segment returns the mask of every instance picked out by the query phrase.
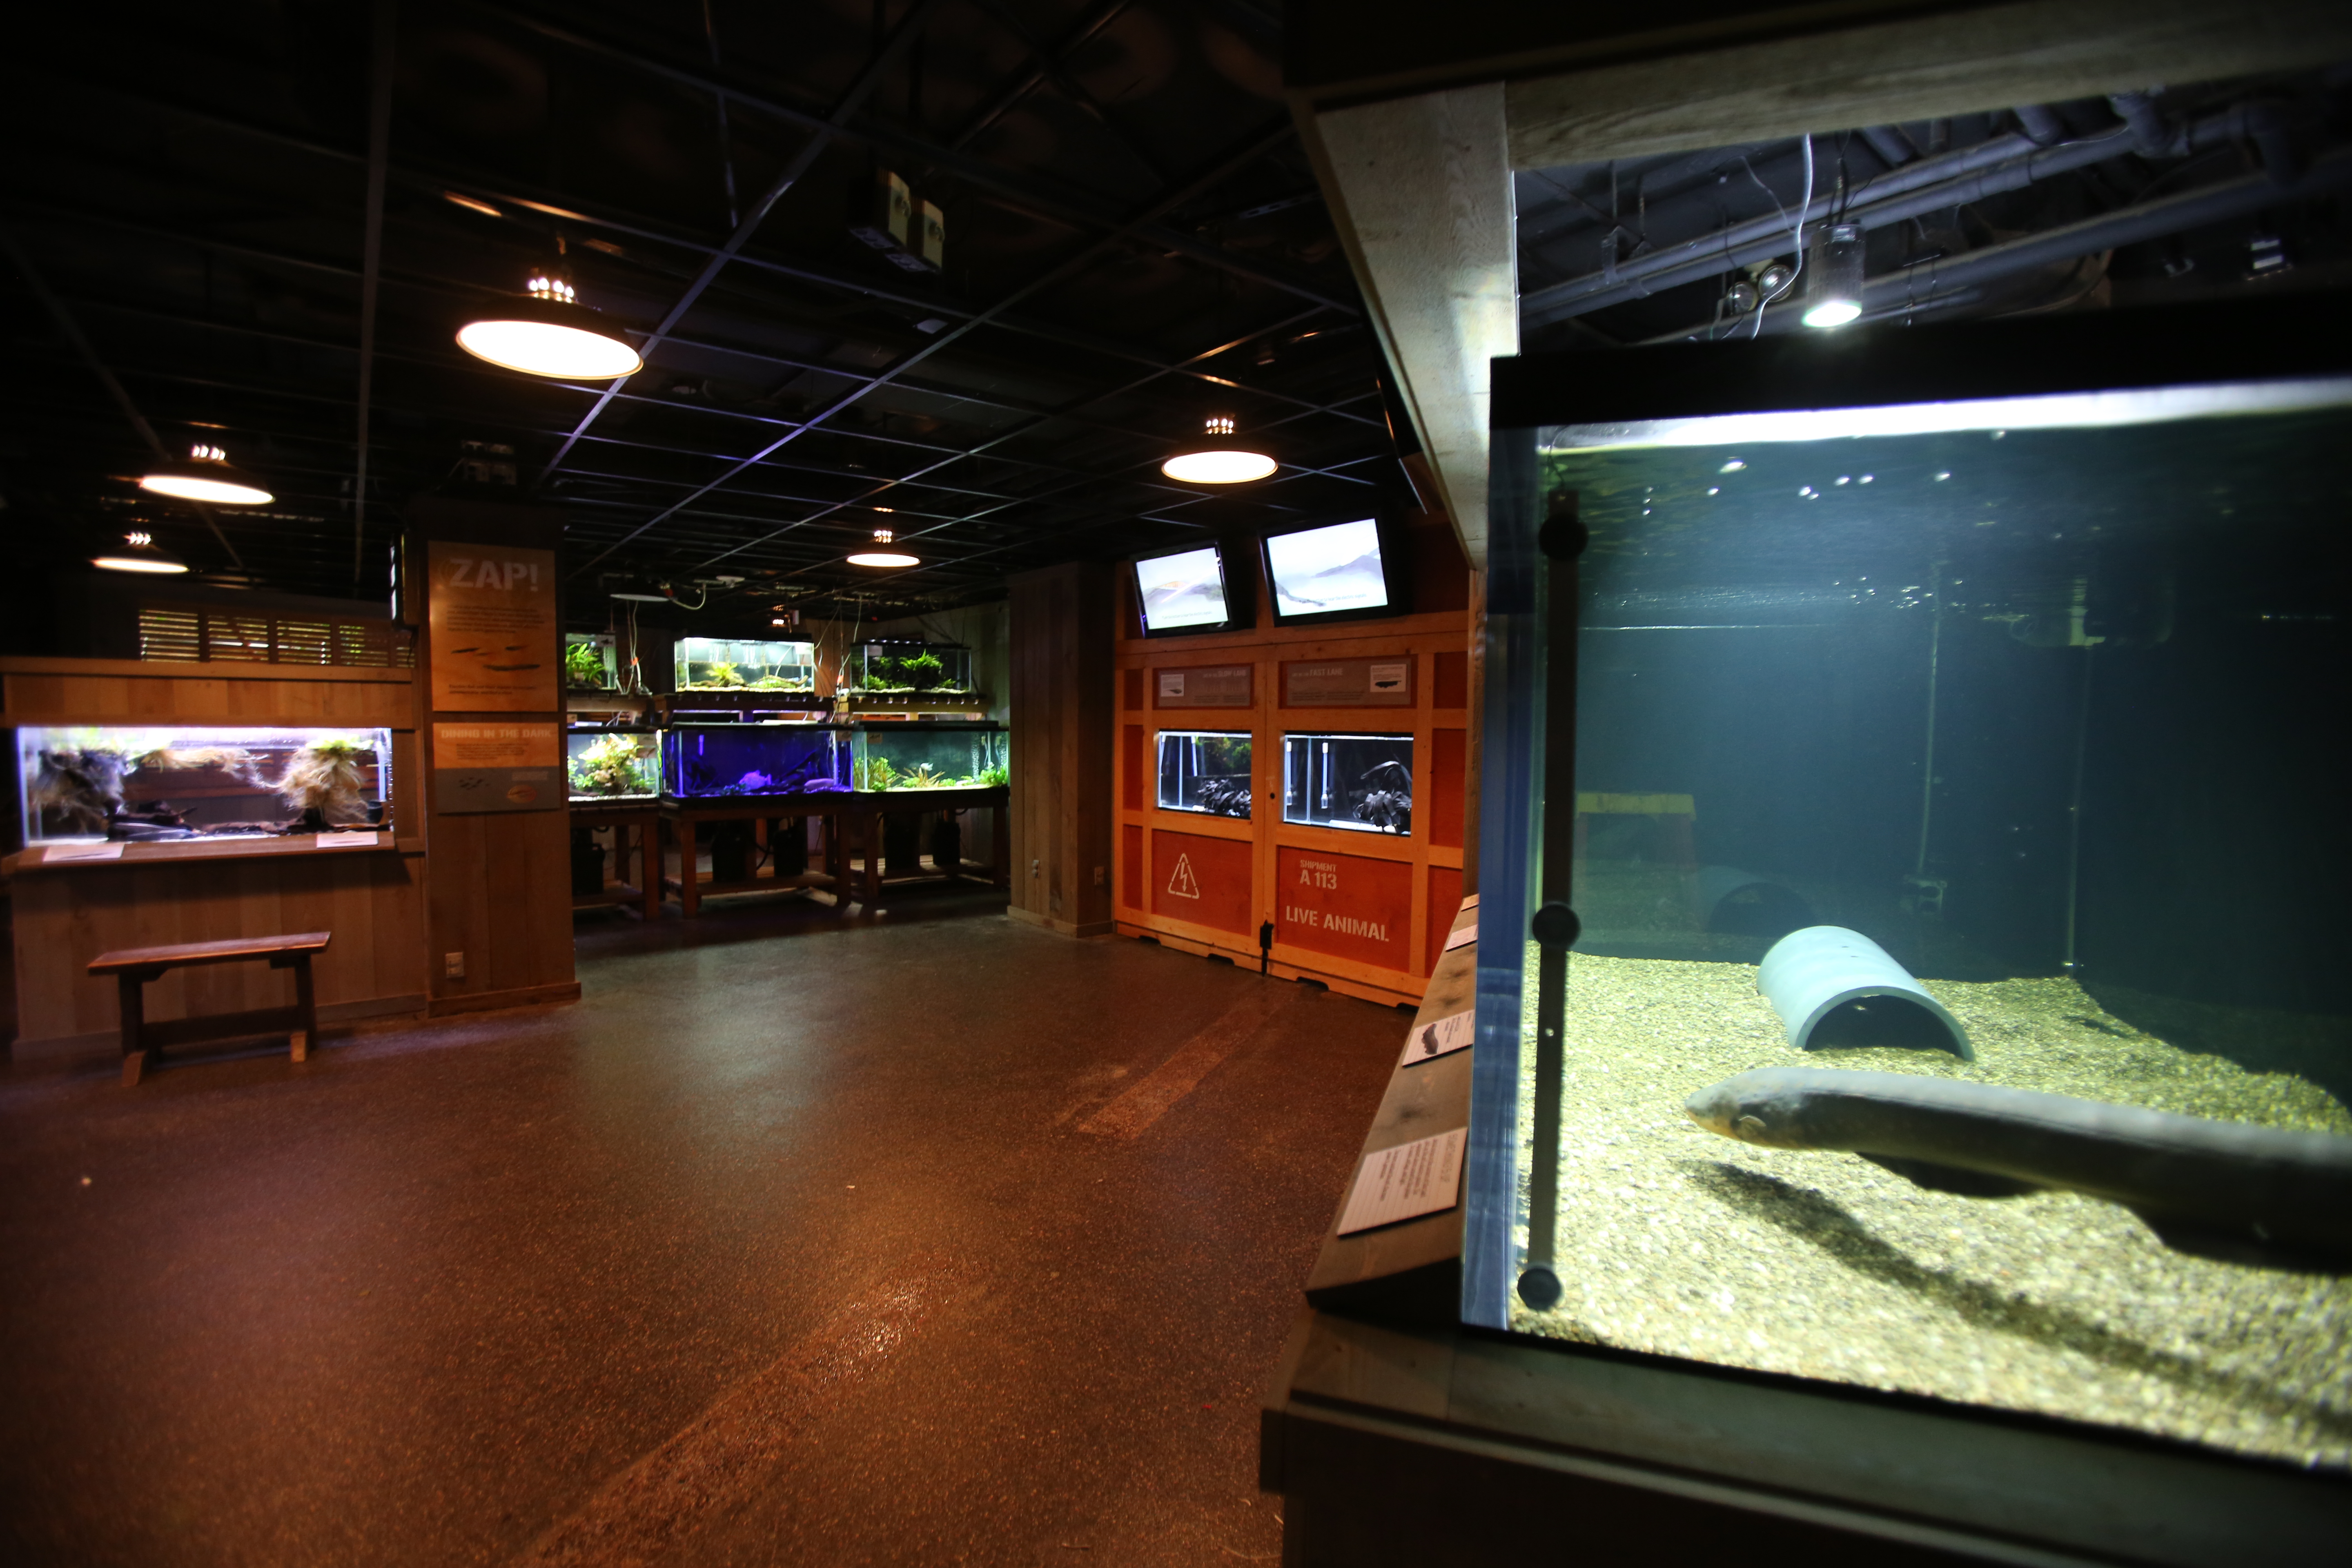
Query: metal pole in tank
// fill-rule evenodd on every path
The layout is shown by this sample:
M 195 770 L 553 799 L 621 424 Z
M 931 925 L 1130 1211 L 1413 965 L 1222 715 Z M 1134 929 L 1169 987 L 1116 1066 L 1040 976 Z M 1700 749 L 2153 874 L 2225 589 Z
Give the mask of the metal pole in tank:
M 2076 952 L 2083 790 L 2087 759 L 2087 724 L 2092 689 L 2092 657 L 2095 645 L 2086 643 L 2083 649 L 2083 664 L 2076 716 L 2074 752 L 2067 811 L 2068 839 L 2062 972 L 2072 976 L 2081 970 Z
M 1941 605 L 1941 573 L 1944 562 L 1931 564 L 1930 580 L 1931 601 L 1930 642 L 1926 712 L 1926 732 L 1923 751 L 1920 823 L 1914 879 L 1923 882 L 1927 875 L 1935 779 L 1935 754 L 1939 667 Z

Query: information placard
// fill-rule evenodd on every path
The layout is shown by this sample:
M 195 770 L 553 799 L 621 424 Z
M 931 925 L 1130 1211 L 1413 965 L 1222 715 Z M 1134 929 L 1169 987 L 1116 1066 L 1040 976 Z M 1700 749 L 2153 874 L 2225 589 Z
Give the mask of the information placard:
M 1425 1024 L 1416 1024 L 1410 1032 L 1400 1059 L 1400 1066 L 1407 1066 L 1438 1058 L 1466 1047 L 1473 1044 L 1475 1036 L 1475 1011 L 1465 1010 Z
M 1253 705 L 1252 665 L 1233 665 L 1157 669 L 1154 673 L 1154 705 L 1159 708 L 1244 708 Z
M 484 723 L 437 722 L 433 725 L 435 806 L 444 813 L 509 812 L 560 809 L 566 805 L 559 726 L 551 722 Z
M 1337 1229 L 1342 1236 L 1452 1208 L 1457 1201 L 1462 1157 L 1467 1129 L 1456 1129 L 1363 1156 Z
M 1389 658 L 1287 661 L 1282 664 L 1285 707 L 1411 706 L 1413 701 L 1412 657 L 1401 656 Z
M 444 711 L 551 711 L 559 708 L 555 559 L 552 552 L 428 541 L 428 626 L 433 709 Z

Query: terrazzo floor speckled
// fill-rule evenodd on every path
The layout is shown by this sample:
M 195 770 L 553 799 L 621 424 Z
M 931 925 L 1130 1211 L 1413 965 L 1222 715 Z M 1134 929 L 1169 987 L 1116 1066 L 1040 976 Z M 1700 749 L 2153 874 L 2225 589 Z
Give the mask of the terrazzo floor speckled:
M 1706 1132 L 1682 1113 L 1686 1094 L 1754 1067 L 1818 1066 L 1944 1076 L 2281 1127 L 2352 1134 L 2352 1112 L 2309 1080 L 2179 1048 L 2107 1013 L 2070 979 L 1927 984 L 1969 1030 L 1978 1060 L 1907 1048 L 1793 1051 L 1748 964 L 1576 955 L 1570 967 L 1560 1173 L 1559 1270 L 1568 1294 L 1551 1311 L 1515 1310 L 1521 1330 L 1635 1350 L 2078 1419 L 2315 1466 L 2352 1465 L 2352 1279 L 2215 1262 L 2170 1250 L 2125 1208 L 2063 1192 L 1989 1201 L 1929 1191 L 1851 1154 L 1753 1148 Z M 1532 1051 L 1522 1098 L 1521 1141 L 1532 1139 Z M 1532 947 L 1526 1002 L 1531 1037 L 1534 998 Z

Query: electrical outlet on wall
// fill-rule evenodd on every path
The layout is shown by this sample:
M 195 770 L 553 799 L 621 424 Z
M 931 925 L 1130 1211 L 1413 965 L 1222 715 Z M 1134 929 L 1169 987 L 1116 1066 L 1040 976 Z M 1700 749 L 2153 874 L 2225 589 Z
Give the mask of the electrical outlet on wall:
M 445 952 L 444 966 L 446 979 L 463 979 L 466 974 L 465 952 Z
M 1097 888 L 1104 887 L 1107 882 L 1107 868 L 1097 865 L 1093 870 L 1093 883 Z

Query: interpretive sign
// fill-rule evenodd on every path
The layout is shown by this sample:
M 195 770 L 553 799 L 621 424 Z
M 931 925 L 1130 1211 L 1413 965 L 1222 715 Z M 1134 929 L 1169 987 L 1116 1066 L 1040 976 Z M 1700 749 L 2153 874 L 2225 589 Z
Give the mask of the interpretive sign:
M 1405 656 L 1386 659 L 1351 659 L 1284 662 L 1283 667 L 1285 707 L 1411 706 L 1413 702 L 1411 657 Z
M 1408 969 L 1412 870 L 1408 863 L 1286 847 L 1277 851 L 1277 939 L 1286 943 L 1395 971 Z
M 1457 1201 L 1462 1157 L 1467 1130 L 1458 1129 L 1364 1155 L 1337 1228 L 1341 1236 L 1452 1208 Z
M 1252 705 L 1252 665 L 1237 665 L 1163 668 L 1155 671 L 1155 706 L 1159 708 L 1244 708 Z
M 1400 1067 L 1433 1059 L 1469 1047 L 1475 1039 L 1475 1012 L 1465 1010 L 1425 1024 L 1415 1024 L 1410 1032 L 1400 1059 Z
M 548 551 L 435 542 L 428 542 L 428 632 L 433 709 L 443 711 L 551 711 L 561 707 L 557 677 L 559 636 L 554 552 Z
M 474 723 L 437 722 L 433 725 L 435 806 L 442 813 L 511 812 L 560 809 L 567 804 L 561 757 L 560 728 L 554 723 Z

